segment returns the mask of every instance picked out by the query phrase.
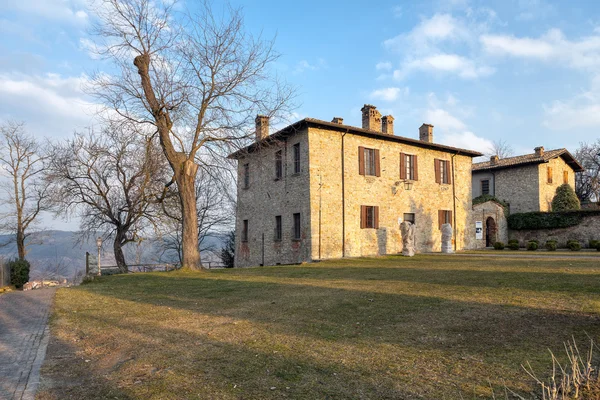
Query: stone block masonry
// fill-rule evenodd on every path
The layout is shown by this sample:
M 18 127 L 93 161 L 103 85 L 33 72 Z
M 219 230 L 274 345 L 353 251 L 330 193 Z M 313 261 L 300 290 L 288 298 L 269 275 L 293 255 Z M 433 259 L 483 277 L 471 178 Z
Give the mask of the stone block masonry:
M 522 247 L 525 247 L 528 241 L 534 239 L 538 240 L 542 249 L 547 240 L 557 240 L 558 247 L 565 248 L 568 240 L 577 240 L 581 243 L 582 247 L 589 247 L 589 240 L 600 240 L 600 215 L 586 216 L 581 223 L 571 227 L 555 229 L 523 230 L 509 230 L 509 237 L 512 239 L 517 239 Z

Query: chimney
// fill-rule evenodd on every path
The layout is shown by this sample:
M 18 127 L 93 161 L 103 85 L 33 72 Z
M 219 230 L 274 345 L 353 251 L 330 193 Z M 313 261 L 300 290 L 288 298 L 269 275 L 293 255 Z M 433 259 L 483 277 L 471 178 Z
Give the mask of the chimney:
M 419 139 L 426 142 L 433 143 L 433 130 L 434 126 L 430 124 L 427 124 L 423 123 L 421 127 L 419 129 Z
M 367 104 L 361 109 L 362 113 L 362 128 L 365 129 L 381 132 L 381 113 L 377 110 L 375 106 Z
M 494 165 L 498 163 L 499 160 L 499 156 L 497 155 L 492 155 L 490 158 L 490 164 Z
M 343 123 L 343 118 L 339 117 L 335 117 L 332 119 L 332 123 L 338 124 L 342 125 Z
M 390 135 L 394 135 L 394 127 L 393 123 L 394 119 L 392 115 L 387 115 L 389 116 L 384 116 L 382 119 L 382 132 Z
M 544 148 L 543 146 L 539 146 L 534 149 L 536 157 L 542 157 L 544 154 Z
M 258 142 L 264 139 L 268 136 L 269 136 L 269 117 L 267 116 L 261 115 L 257 115 L 255 119 L 256 128 L 255 132 L 256 138 L 256 142 Z

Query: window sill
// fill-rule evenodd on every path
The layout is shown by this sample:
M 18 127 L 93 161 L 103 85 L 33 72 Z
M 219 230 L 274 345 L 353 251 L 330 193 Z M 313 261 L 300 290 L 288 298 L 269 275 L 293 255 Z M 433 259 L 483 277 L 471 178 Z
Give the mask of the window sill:
M 289 175 L 293 177 L 301 175 L 301 172 L 294 172 L 296 173 L 291 173 L 293 174 Z
M 290 240 L 293 242 L 300 242 L 303 240 L 300 238 L 295 238 Z

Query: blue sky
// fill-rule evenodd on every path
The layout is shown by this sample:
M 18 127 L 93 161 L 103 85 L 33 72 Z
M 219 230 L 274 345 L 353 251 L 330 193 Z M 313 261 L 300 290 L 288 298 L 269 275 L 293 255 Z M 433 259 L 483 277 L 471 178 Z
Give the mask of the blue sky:
M 283 55 L 274 67 L 280 75 L 299 88 L 297 118 L 308 116 L 328 120 L 338 115 L 351 125 L 360 125 L 360 109 L 364 103 L 373 103 L 385 114 L 394 114 L 397 134 L 414 138 L 422 122 L 435 125 L 435 141 L 485 151 L 492 140 L 504 139 L 512 145 L 516 153 L 530 152 L 535 146 L 576 148 L 578 142 L 596 140 L 600 119 L 600 33 L 600 7 L 596 1 L 551 2 L 542 0 L 474 1 L 470 0 L 382 1 L 371 4 L 360 1 L 306 1 L 298 2 L 233 0 L 232 5 L 243 7 L 248 30 L 269 37 L 276 36 L 276 48 Z M 0 5 L 0 119 L 12 118 L 25 121 L 36 135 L 60 138 L 90 124 L 92 107 L 81 88 L 91 71 L 107 69 L 107 65 L 89 56 L 87 27 L 94 13 L 85 0 L 4 0 Z

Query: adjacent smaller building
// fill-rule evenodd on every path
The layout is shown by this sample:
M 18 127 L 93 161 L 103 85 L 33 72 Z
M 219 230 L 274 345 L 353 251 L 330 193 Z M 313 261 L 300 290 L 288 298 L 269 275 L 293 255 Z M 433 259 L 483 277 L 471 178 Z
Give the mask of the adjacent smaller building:
M 472 188 L 473 198 L 485 194 L 489 194 L 509 204 L 510 213 L 514 213 L 538 211 L 551 211 L 551 203 L 557 187 L 565 183 L 575 187 L 575 173 L 584 169 L 565 148 L 546 151 L 542 146 L 534 148 L 534 153 L 500 159 L 496 156 L 492 156 L 489 161 L 474 163 L 472 169 Z

